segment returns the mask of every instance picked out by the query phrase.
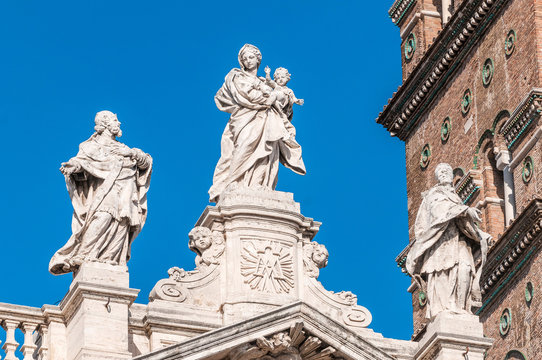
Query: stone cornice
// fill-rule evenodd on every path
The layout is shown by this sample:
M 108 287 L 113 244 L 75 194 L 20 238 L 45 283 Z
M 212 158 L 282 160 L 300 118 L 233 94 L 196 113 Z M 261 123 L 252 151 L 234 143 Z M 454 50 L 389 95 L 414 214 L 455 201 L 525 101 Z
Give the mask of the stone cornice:
M 407 14 L 416 2 L 416 0 L 396 0 L 389 10 L 388 13 L 393 23 L 399 26 L 406 17 Z
M 178 344 L 147 354 L 138 356 L 133 359 L 141 360 L 178 359 L 207 359 L 240 345 L 254 341 L 260 337 L 270 335 L 278 331 L 283 331 L 298 323 L 302 323 L 304 329 L 312 335 L 320 338 L 331 346 L 336 348 L 348 358 L 359 359 L 391 360 L 395 358 L 387 354 L 361 334 L 372 332 L 367 329 L 360 329 L 356 334 L 311 306 L 302 302 L 296 302 L 234 324 L 224 326 L 220 328 L 186 340 Z
M 491 249 L 488 255 L 488 260 L 483 270 L 481 281 L 481 289 L 483 297 L 483 303 L 477 314 L 483 313 L 488 306 L 493 303 L 500 293 L 512 279 L 516 277 L 518 273 L 540 247 L 542 243 L 542 199 L 537 198 L 531 201 L 525 209 L 505 232 Z
M 510 117 L 509 120 L 504 123 L 500 131 L 504 138 L 508 149 L 512 149 L 517 144 L 519 139 L 527 133 L 527 130 L 537 117 L 539 117 L 542 110 L 542 89 L 538 88 L 533 88 L 523 100 Z
M 17 305 L 4 303 L 0 303 L 0 321 L 11 320 L 19 322 L 27 322 L 31 323 L 40 324 L 45 322 L 45 317 L 42 312 L 40 308 L 36 308 L 27 306 Z
M 465 0 L 438 36 L 434 39 L 433 43 L 405 82 L 393 96 L 376 119 L 377 123 L 381 124 L 389 131 L 392 136 L 397 136 L 404 142 L 441 89 L 460 66 L 465 58 L 487 28 L 495 18 L 497 13 L 508 0 Z
M 470 204 L 474 198 L 476 193 L 480 190 L 480 182 L 476 180 L 472 175 L 476 172 L 471 170 L 461 178 L 455 186 L 455 191 L 460 197 L 464 204 Z

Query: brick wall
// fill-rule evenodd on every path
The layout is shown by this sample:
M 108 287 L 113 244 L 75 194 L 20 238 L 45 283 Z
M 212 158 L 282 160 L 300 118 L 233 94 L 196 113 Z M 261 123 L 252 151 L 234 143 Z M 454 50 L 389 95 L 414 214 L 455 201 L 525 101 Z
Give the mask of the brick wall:
M 530 261 L 526 263 L 519 274 L 508 284 L 495 301 L 482 315 L 480 319 L 484 324 L 484 335 L 494 339 L 494 344 L 488 352 L 487 359 L 504 359 L 507 352 L 513 349 L 521 351 L 529 359 L 540 359 L 542 352 L 542 267 L 542 253 L 539 251 Z M 501 315 L 507 307 L 511 310 L 512 317 L 511 328 L 507 335 L 503 336 L 499 333 L 499 323 Z M 532 282 L 534 289 L 534 297 L 529 305 L 525 299 L 525 289 L 528 282 Z
M 477 147 L 484 132 L 493 129 L 497 119 L 496 130 L 507 120 L 508 116 L 501 116 L 504 109 L 511 114 L 531 89 L 542 85 L 538 70 L 540 63 L 537 57 L 537 52 L 542 59 L 542 50 L 537 39 L 536 23 L 540 22 L 538 29 L 542 29 L 542 0 L 513 0 L 508 3 L 483 37 L 463 61 L 455 76 L 451 78 L 421 119 L 418 125 L 405 143 L 406 151 L 407 186 L 409 220 L 409 233 L 411 242 L 414 238 L 413 227 L 418 208 L 421 202 L 421 193 L 435 184 L 434 175 L 435 166 L 441 162 L 447 162 L 454 168 L 460 167 L 467 171 L 474 168 L 474 159 L 477 154 L 477 166 L 482 184 L 479 192 L 472 200 L 471 207 L 488 197 L 495 198 L 504 198 L 501 172 L 495 169 L 494 146 L 502 146 L 503 142 L 499 135 L 489 136 L 482 142 L 476 155 Z M 542 185 L 542 177 L 535 168 L 534 179 L 527 185 L 521 179 L 521 164 L 514 172 L 517 207 L 518 211 L 529 201 Z M 492 203 L 482 206 L 483 214 L 482 228 L 490 233 L 497 239 L 504 229 L 504 211 L 501 205 Z M 487 58 L 492 58 L 494 66 L 494 74 L 490 84 L 485 87 L 482 81 L 482 66 Z M 517 38 L 514 53 L 507 58 L 504 51 L 505 38 L 510 29 L 514 29 Z M 420 152 L 426 143 L 431 145 L 431 162 L 425 170 L 420 168 Z M 467 115 L 462 114 L 460 104 L 462 96 L 467 88 L 473 93 L 473 101 Z M 450 117 L 452 125 L 451 133 L 447 142 L 442 142 L 440 138 L 441 123 L 446 117 Z M 419 328 L 424 319 L 425 310 L 414 305 L 414 329 Z M 536 164 L 540 164 L 540 144 L 531 151 Z M 403 71 L 408 74 L 412 65 L 403 63 Z M 531 135 L 527 134 L 516 147 L 520 148 Z M 413 295 L 413 305 L 418 303 L 418 295 L 416 291 Z M 421 31 L 423 25 L 420 23 L 415 31 Z

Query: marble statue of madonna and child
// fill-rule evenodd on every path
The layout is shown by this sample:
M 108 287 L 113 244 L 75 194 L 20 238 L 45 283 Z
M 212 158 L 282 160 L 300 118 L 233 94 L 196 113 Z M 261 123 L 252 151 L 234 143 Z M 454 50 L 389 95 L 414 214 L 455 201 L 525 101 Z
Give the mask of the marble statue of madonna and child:
M 303 105 L 303 100 L 296 98 L 292 90 L 286 86 L 291 76 L 285 68 L 278 68 L 274 74 L 274 81 L 270 76 L 270 68 L 266 68 L 266 78 L 258 77 L 257 72 L 262 59 L 261 51 L 253 45 L 247 44 L 241 48 L 238 57 L 240 68 L 234 68 L 227 74 L 224 83 L 215 96 L 215 101 L 219 110 L 232 114 L 221 138 L 221 156 L 215 169 L 212 186 L 209 191 L 211 201 L 216 202 L 227 187 L 233 183 L 249 187 L 261 187 L 275 190 L 277 179 L 279 162 L 299 174 L 304 175 L 306 171 L 302 158 L 301 147 L 295 139 L 295 129 L 291 123 L 293 104 Z

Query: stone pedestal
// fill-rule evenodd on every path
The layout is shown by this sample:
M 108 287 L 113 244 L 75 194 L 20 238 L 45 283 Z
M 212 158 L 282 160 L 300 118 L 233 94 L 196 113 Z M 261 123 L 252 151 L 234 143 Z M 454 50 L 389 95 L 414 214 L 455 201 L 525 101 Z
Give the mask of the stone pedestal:
M 229 190 L 224 193 L 217 205 L 206 209 L 196 224 L 224 234 L 226 247 L 224 252 L 225 258 L 221 265 L 223 266 L 220 276 L 221 300 L 225 324 L 245 319 L 295 301 L 302 298 L 303 288 L 303 241 L 310 241 L 318 230 L 320 223 L 301 215 L 299 204 L 294 201 L 293 194 L 289 193 L 242 188 Z
M 367 328 L 372 318 L 369 310 L 357 304 L 357 296 L 348 291 L 333 292 L 328 290 L 317 280 L 320 270 L 327 266 L 328 252 L 324 245 L 313 240 L 322 224 L 301 214 L 299 203 L 295 202 L 292 193 L 242 187 L 228 187 L 215 206 L 207 206 L 189 235 L 188 247 L 196 253 L 196 269 L 187 271 L 178 267 L 173 267 L 168 270 L 169 277 L 158 281 L 149 295 L 150 302 L 146 316 L 146 333 L 151 334 L 151 347 L 170 343 L 173 339 L 170 333 L 171 321 L 183 324 L 185 334 L 198 334 L 202 331 L 236 323 L 276 310 L 281 307 L 301 302 L 311 306 L 365 338 L 381 340 L 382 336 Z
M 86 263 L 81 266 L 75 275 L 69 291 L 61 302 L 60 307 L 66 320 L 67 360 L 102 360 L 106 359 L 115 360 L 131 359 L 132 355 L 128 350 L 128 309 L 138 295 L 139 290 L 129 288 L 129 276 L 126 267 L 115 266 L 98 263 Z
M 415 358 L 417 360 L 483 360 L 485 351 L 492 345 L 493 340 L 483 336 L 483 325 L 479 320 L 478 316 L 466 314 L 456 314 L 448 312 L 442 312 L 436 316 L 434 320 L 427 325 L 426 331 L 419 344 L 419 348 Z

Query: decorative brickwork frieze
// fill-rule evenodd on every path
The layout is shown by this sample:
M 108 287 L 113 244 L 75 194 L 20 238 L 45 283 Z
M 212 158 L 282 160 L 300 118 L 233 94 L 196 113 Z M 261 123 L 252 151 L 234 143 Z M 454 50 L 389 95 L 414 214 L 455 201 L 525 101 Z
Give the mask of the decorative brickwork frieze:
M 480 189 L 480 183 L 473 178 L 473 173 L 469 171 L 468 173 L 464 175 L 462 179 L 455 185 L 456 189 L 456 193 L 460 196 L 464 204 L 471 204 L 476 196 Z
M 484 268 L 481 280 L 481 289 L 483 296 L 483 306 L 478 310 L 478 314 L 482 314 L 487 307 L 496 299 L 499 294 L 505 287 L 529 261 L 535 251 L 539 249 L 542 244 L 542 199 L 533 199 L 526 208 L 498 240 L 498 242 L 490 249 L 487 262 Z
M 392 136 L 398 136 L 401 140 L 405 140 L 411 132 L 417 122 L 421 119 L 424 112 L 451 76 L 459 69 L 462 62 L 501 9 L 509 0 L 466 0 L 460 6 L 456 14 L 437 37 L 418 64 L 410 76 L 400 88 L 378 117 L 376 121 L 386 127 Z
M 388 13 L 393 23 L 394 23 L 398 26 L 400 26 L 409 11 L 413 6 L 416 2 L 416 0 L 396 0 L 392 6 L 389 10 Z
M 512 115 L 509 120 L 505 123 L 500 131 L 505 140 L 508 149 L 512 149 L 519 139 L 527 133 L 530 126 L 539 118 L 542 111 L 542 90 L 533 90 L 520 105 Z

